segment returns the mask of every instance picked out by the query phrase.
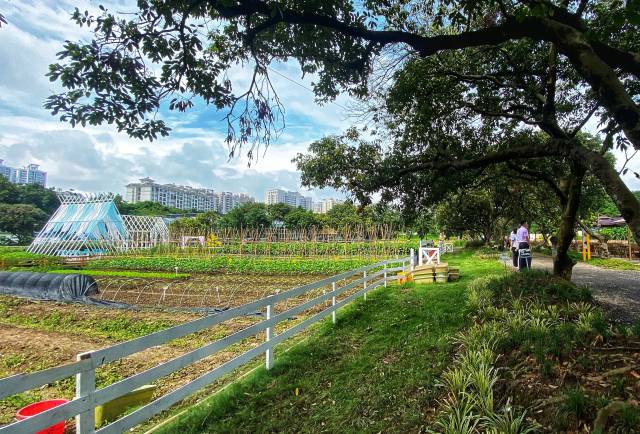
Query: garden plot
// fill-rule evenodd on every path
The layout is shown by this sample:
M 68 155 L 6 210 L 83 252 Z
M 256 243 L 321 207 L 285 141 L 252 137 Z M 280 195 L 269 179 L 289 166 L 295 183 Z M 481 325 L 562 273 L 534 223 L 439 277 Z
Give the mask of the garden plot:
M 198 275 L 183 279 L 153 279 L 95 276 L 100 293 L 95 297 L 101 300 L 125 303 L 136 306 L 163 308 L 206 309 L 228 309 L 286 290 L 322 279 L 327 276 L 315 275 L 267 275 L 245 274 L 218 274 L 216 275 Z M 289 305 L 294 305 L 325 293 L 332 288 L 327 286 L 292 300 L 280 307 L 284 310 Z
M 0 295 L 0 377 L 40 370 L 73 361 L 78 353 L 107 346 L 148 334 L 197 318 L 198 313 L 170 312 L 160 309 L 116 309 L 82 304 L 35 301 Z M 98 277 L 103 300 L 111 300 L 155 307 L 198 307 L 204 301 L 220 308 L 230 308 L 283 290 L 322 279 L 319 275 L 303 276 L 248 275 L 221 274 L 209 276 L 196 276 L 186 279 L 121 279 Z M 97 373 L 97 387 L 101 388 L 178 356 L 203 345 L 230 335 L 261 320 L 256 314 L 227 321 L 219 325 L 104 366 Z M 265 333 L 260 333 L 155 382 L 158 387 L 156 397 L 164 394 L 233 358 L 239 354 L 263 342 Z M 72 398 L 74 391 L 74 379 L 66 379 L 37 390 L 26 392 L 0 401 L 0 424 L 9 423 L 20 407 L 39 400 L 55 398 Z M 279 313 L 330 291 L 332 286 L 328 285 L 303 296 L 274 305 L 273 314 Z M 291 327 L 323 307 L 317 306 L 313 309 L 303 311 L 278 324 L 276 333 Z M 360 285 L 341 295 L 338 300 L 359 289 Z M 222 379 L 211 387 L 217 386 L 227 379 Z M 330 297 L 324 304 L 331 304 Z M 164 298 L 158 298 L 164 292 Z
M 217 275 L 197 275 L 193 277 L 182 279 L 154 279 L 96 276 L 100 293 L 96 298 L 107 301 L 121 302 L 139 306 L 145 306 L 165 308 L 169 307 L 186 308 L 210 308 L 225 309 L 243 304 L 272 294 L 317 280 L 323 276 L 295 276 L 227 274 Z

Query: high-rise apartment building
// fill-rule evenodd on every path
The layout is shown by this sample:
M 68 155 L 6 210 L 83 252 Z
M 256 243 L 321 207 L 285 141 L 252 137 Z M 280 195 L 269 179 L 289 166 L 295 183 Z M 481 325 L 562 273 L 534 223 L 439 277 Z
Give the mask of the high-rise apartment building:
M 313 210 L 312 198 L 304 196 L 298 192 L 293 192 L 280 189 L 270 189 L 265 194 L 265 203 L 268 205 L 280 203 L 286 204 L 295 207 L 301 207 L 307 210 Z
M 168 207 L 177 208 L 183 210 L 210 211 L 214 211 L 225 214 L 237 205 L 247 202 L 253 202 L 253 198 L 245 194 L 241 194 L 228 192 L 215 192 L 211 189 L 197 188 L 172 184 L 159 184 L 149 177 L 140 179 L 140 183 L 130 183 L 126 187 L 125 201 L 131 203 L 146 201 L 156 202 Z
M 39 165 L 35 164 L 29 164 L 28 166 L 21 168 L 13 168 L 5 165 L 4 160 L 0 159 L 0 175 L 4 176 L 12 183 L 21 185 L 28 184 L 38 184 L 46 188 L 47 173 L 39 169 Z
M 254 198 L 244 193 L 221 192 L 215 194 L 217 198 L 218 208 L 218 212 L 222 214 L 226 214 L 232 209 L 242 204 L 246 203 L 255 202 Z
M 322 213 L 322 214 L 326 213 L 332 209 L 335 205 L 342 203 L 342 201 L 332 198 L 328 199 L 325 199 L 319 202 L 314 202 L 313 207 L 313 212 L 316 213 Z

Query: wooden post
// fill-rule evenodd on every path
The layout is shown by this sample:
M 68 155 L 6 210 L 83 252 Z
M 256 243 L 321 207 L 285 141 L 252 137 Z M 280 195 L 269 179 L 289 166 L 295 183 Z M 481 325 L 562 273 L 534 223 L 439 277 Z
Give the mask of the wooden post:
M 91 365 L 90 369 L 76 374 L 76 388 L 75 399 L 82 398 L 91 400 L 95 389 L 95 368 Z M 76 416 L 76 434 L 93 434 L 95 430 L 95 409 L 92 405 L 90 409 Z M 85 360 L 91 358 L 91 353 L 83 353 L 77 355 L 77 361 Z

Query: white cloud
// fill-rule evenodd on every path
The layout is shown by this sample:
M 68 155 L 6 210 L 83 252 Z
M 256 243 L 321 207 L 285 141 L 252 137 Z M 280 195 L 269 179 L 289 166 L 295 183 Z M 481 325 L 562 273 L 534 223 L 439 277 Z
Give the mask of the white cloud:
M 89 34 L 69 20 L 74 7 L 97 12 L 97 3 L 64 1 L 52 2 L 37 0 L 14 2 L 0 0 L 0 7 L 9 23 L 0 30 L 0 60 L 4 66 L 0 70 L 0 158 L 5 158 L 8 164 L 23 165 L 32 162 L 40 164 L 49 174 L 49 183 L 54 186 L 86 191 L 106 191 L 123 192 L 125 184 L 148 175 L 162 182 L 172 182 L 221 190 L 247 192 L 261 200 L 266 189 L 276 186 L 299 190 L 299 175 L 290 161 L 296 153 L 305 151 L 311 140 L 342 129 L 340 109 L 337 105 L 318 106 L 314 102 L 314 95 L 274 73 L 272 79 L 286 110 L 288 126 L 277 141 L 248 168 L 246 155 L 229 161 L 224 131 L 226 127 L 221 114 L 203 106 L 189 113 L 169 113 L 164 119 L 173 130 L 171 136 L 152 142 L 133 139 L 108 125 L 75 129 L 51 116 L 42 106 L 43 100 L 57 88 L 45 76 L 49 64 L 55 62 L 64 40 L 88 39 Z M 298 65 L 289 63 L 272 66 L 281 73 L 300 82 Z M 100 1 L 113 11 L 129 11 L 135 7 L 135 1 Z M 239 67 L 232 71 L 236 89 L 247 83 L 250 71 Z M 336 195 L 333 191 L 313 192 L 324 197 Z M 310 87 L 312 82 L 307 78 L 303 86 Z

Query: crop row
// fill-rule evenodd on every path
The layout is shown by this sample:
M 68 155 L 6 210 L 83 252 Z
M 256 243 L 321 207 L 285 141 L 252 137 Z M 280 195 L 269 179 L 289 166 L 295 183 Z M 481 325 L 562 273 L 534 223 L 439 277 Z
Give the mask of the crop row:
M 11 249 L 4 249 L 0 251 L 0 270 L 25 264 L 43 266 L 58 265 L 62 263 L 62 259 L 58 257 L 49 256 L 29 253 L 23 250 Z
M 180 279 L 187 278 L 191 275 L 185 273 L 165 272 L 152 272 L 124 270 L 88 270 L 66 269 L 56 269 L 52 270 L 45 270 L 49 273 L 60 274 L 78 274 L 94 276 L 114 277 L 137 278 L 162 279 Z
M 285 242 L 248 241 L 242 243 L 237 240 L 229 241 L 223 241 L 221 246 L 201 248 L 192 248 L 182 249 L 174 245 L 165 245 L 156 247 L 151 250 L 152 253 L 195 253 L 205 251 L 218 254 L 246 254 L 276 256 L 376 256 L 408 255 L 410 248 L 415 248 L 417 244 L 416 240 L 393 240 L 362 242 L 321 242 L 307 241 Z
M 114 258 L 93 260 L 88 265 L 87 269 L 112 270 L 145 270 L 171 272 L 183 272 L 204 273 L 220 271 L 235 273 L 288 274 L 333 274 L 346 271 L 372 263 L 374 260 L 362 259 L 344 259 L 324 258 L 320 259 L 298 258 L 233 257 L 225 256 L 217 256 L 205 258 L 201 257 L 173 257 L 163 256 L 143 257 L 123 256 Z

